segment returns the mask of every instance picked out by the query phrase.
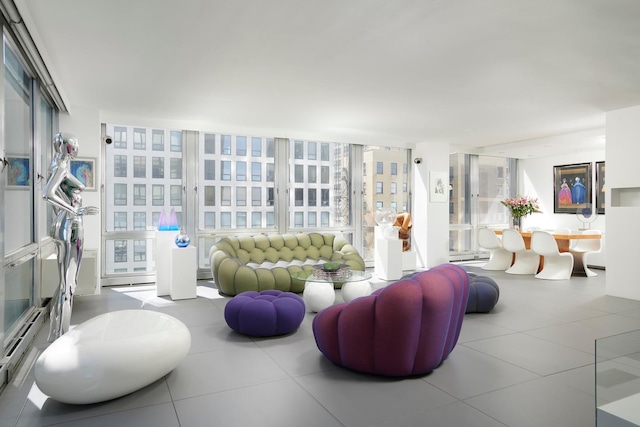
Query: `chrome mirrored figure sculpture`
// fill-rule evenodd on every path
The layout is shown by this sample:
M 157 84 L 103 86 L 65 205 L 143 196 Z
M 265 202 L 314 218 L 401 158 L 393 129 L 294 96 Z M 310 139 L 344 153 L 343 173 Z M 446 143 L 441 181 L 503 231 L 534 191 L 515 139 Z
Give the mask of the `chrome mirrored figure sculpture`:
M 84 235 L 83 222 L 83 216 L 97 214 L 98 207 L 82 207 L 82 192 L 86 186 L 70 172 L 70 162 L 77 156 L 78 148 L 78 141 L 76 137 L 67 133 L 57 133 L 53 139 L 54 157 L 49 169 L 49 174 L 43 195 L 44 199 L 53 207 L 56 217 L 50 232 L 56 246 L 58 264 L 59 284 L 51 301 L 49 343 L 53 341 L 68 331 L 69 327 L 73 300 L 82 256 Z

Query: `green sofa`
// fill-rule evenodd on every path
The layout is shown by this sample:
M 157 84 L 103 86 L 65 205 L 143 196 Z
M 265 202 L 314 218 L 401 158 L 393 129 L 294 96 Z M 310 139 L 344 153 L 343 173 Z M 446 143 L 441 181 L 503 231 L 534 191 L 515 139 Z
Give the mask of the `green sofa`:
M 298 234 L 268 235 L 259 234 L 251 236 L 225 237 L 212 246 L 209 253 L 210 263 L 215 284 L 221 294 L 233 296 L 245 291 L 260 291 L 270 289 L 299 293 L 304 290 L 304 280 L 291 279 L 293 274 L 303 271 L 313 271 L 315 265 L 330 261 L 349 265 L 352 270 L 364 271 L 365 267 L 363 260 L 355 248 L 343 237 L 327 233 L 300 233 Z M 341 287 L 343 283 L 336 283 L 335 287 Z

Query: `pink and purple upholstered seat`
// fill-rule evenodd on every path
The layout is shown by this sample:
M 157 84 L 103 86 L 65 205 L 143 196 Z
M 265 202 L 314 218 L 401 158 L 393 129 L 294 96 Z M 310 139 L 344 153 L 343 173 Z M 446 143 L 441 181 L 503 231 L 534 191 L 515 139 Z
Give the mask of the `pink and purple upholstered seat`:
M 469 278 L 464 268 L 451 264 L 443 264 L 408 278 L 402 279 L 365 297 L 358 298 L 349 303 L 334 305 L 316 314 L 312 326 L 318 348 L 331 362 L 353 370 L 385 376 L 409 376 L 429 373 L 445 360 L 456 344 L 459 336 L 469 293 Z

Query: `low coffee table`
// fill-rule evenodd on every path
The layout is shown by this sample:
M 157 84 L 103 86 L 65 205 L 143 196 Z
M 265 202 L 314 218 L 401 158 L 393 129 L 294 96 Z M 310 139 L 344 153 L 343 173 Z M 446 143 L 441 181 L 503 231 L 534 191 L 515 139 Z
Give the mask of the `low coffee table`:
M 335 292 L 334 281 L 330 278 L 319 278 L 308 272 L 299 272 L 292 274 L 292 278 L 299 280 L 305 281 L 305 287 L 303 293 L 303 298 L 308 310 L 312 312 L 318 312 L 334 304 L 335 300 Z M 348 302 L 358 297 L 368 295 L 372 292 L 369 280 L 373 276 L 369 273 L 364 271 L 354 271 L 352 270 L 347 278 L 342 277 L 338 280 L 343 283 L 341 293 L 345 302 Z

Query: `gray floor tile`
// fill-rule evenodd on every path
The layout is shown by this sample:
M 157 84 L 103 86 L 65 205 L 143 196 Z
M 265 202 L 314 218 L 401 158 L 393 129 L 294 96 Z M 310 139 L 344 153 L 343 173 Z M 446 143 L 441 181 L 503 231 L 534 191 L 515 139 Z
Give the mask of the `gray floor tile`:
M 288 426 L 328 427 L 341 425 L 333 415 L 307 393 L 292 378 L 278 381 L 187 399 L 175 401 L 175 405 L 182 427 L 241 426 L 281 427 Z
M 580 324 L 585 326 L 603 331 L 608 335 L 613 335 L 633 331 L 640 329 L 640 318 L 636 318 L 617 314 L 612 314 L 580 321 Z
M 318 349 L 315 342 L 314 338 L 307 333 L 301 331 L 279 338 L 255 340 L 256 345 L 263 349 L 287 374 L 294 377 L 314 373 L 321 372 L 334 367 L 332 363 L 328 361 Z
M 496 325 L 483 320 L 484 314 L 467 314 L 464 319 L 460 335 L 457 343 L 462 343 L 484 339 L 509 334 L 516 332 L 515 330 Z
M 565 324 L 559 325 L 527 331 L 526 334 L 569 347 L 591 354 L 595 354 L 595 340 L 609 335 L 604 331 L 588 327 L 580 323 L 573 322 Z
M 589 427 L 595 425 L 593 396 L 559 384 L 546 378 L 535 380 L 465 400 L 465 402 L 491 417 L 511 427 L 530 427 L 551 426 L 574 427 Z
M 231 330 L 224 320 L 224 308 L 230 297 L 220 295 L 210 280 L 198 281 L 197 299 L 174 301 L 167 297 L 156 297 L 154 285 L 105 287 L 100 295 L 75 297 L 72 326 L 109 311 L 140 308 L 165 312 L 182 320 L 190 329 L 192 340 L 191 352 L 173 372 L 150 386 L 118 399 L 94 405 L 64 405 L 47 398 L 35 387 L 31 367 L 37 355 L 47 347 L 48 323 L 39 333 L 20 370 L 0 396 L 0 426 L 97 425 L 145 426 L 250 425 L 441 426 L 593 426 L 595 389 L 593 339 L 640 328 L 640 302 L 605 295 L 606 271 L 593 278 L 573 278 L 568 281 L 542 281 L 529 276 L 515 276 L 481 270 L 482 261 L 469 264 L 467 270 L 493 278 L 501 288 L 500 299 L 492 313 L 466 315 L 458 344 L 446 361 L 429 375 L 402 379 L 378 377 L 356 373 L 330 363 L 317 349 L 312 330 L 313 313 L 307 313 L 297 332 L 280 337 L 260 338 L 243 336 Z M 600 369 L 615 369 L 640 376 L 640 363 L 635 356 L 637 339 L 617 340 L 599 353 Z M 599 386 L 601 396 L 611 400 L 637 390 L 640 380 L 621 381 L 630 377 L 613 373 L 609 377 L 610 387 Z M 389 285 L 381 282 L 374 287 Z
M 150 427 L 181 427 L 172 402 L 159 405 L 151 406 L 119 412 L 114 412 L 109 414 L 87 418 L 75 421 L 63 423 L 65 427 L 102 427 L 125 426 Z
M 530 371 L 500 360 L 469 348 L 463 345 L 458 345 L 444 362 L 434 371 L 425 377 L 425 381 L 462 400 L 473 396 L 500 389 L 505 387 L 539 378 L 540 376 Z
M 547 375 L 595 363 L 592 355 L 544 340 L 523 334 L 514 334 L 468 343 L 464 345 L 484 353 L 541 375 Z
M 173 399 L 183 399 L 228 390 L 284 379 L 289 376 L 280 368 L 268 354 L 254 344 L 252 347 L 246 346 L 226 346 L 219 350 L 209 352 L 190 354 L 167 376 L 167 380 Z
M 296 378 L 303 388 L 326 408 L 343 424 L 350 427 L 374 425 L 378 423 L 389 422 L 406 414 L 427 410 L 454 402 L 456 399 L 424 381 L 420 377 L 403 379 L 387 378 L 356 373 L 342 368 Z M 393 405 L 388 401 L 393 398 Z
M 451 404 L 439 407 L 428 411 L 424 411 L 407 415 L 399 418 L 390 422 L 376 425 L 373 427 L 454 427 L 505 427 L 505 424 L 501 423 L 463 402 L 456 402 Z
M 564 371 L 545 377 L 550 381 L 556 381 L 564 385 L 590 395 L 595 395 L 595 390 L 594 365 L 589 365 L 587 366 L 581 367 Z
M 77 420 L 118 412 L 171 402 L 171 397 L 165 379 L 163 378 L 144 388 L 126 396 L 105 402 L 87 405 L 71 405 L 57 402 L 47 397 L 40 391 L 32 380 L 29 394 L 18 422 L 17 427 L 36 427 L 67 423 Z

